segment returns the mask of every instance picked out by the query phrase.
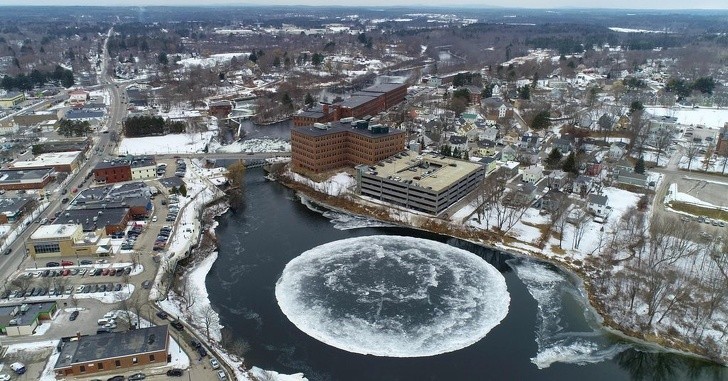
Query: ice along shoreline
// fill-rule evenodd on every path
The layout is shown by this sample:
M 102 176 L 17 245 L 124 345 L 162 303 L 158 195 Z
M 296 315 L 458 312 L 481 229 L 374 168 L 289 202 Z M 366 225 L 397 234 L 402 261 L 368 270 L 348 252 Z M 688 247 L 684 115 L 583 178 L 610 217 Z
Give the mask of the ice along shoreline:
M 334 196 L 324 193 L 320 190 L 284 175 L 275 178 L 279 183 L 296 192 L 298 196 L 332 211 L 369 218 L 391 225 L 447 236 L 469 242 L 490 249 L 526 259 L 533 259 L 553 265 L 571 277 L 581 297 L 585 299 L 588 310 L 605 331 L 623 339 L 647 348 L 680 355 L 713 363 L 727 367 L 728 362 L 721 358 L 710 357 L 708 353 L 701 353 L 701 348 L 685 343 L 678 338 L 672 337 L 649 336 L 622 326 L 602 308 L 594 294 L 594 288 L 589 281 L 588 275 L 579 267 L 568 262 L 555 260 L 536 251 L 514 246 L 497 239 L 493 232 L 470 229 L 427 216 L 412 214 L 404 221 L 393 218 L 387 209 L 375 204 L 354 201 L 341 192 L 339 196 Z M 516 241 L 526 246 L 532 246 L 527 243 Z M 485 241 L 483 237 L 490 238 Z

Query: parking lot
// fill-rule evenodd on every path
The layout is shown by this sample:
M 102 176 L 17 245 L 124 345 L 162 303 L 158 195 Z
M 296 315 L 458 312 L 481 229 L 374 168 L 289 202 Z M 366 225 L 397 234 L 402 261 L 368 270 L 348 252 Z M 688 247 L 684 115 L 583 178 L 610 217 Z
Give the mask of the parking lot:
M 157 324 L 169 324 L 172 318 L 162 319 L 154 315 L 155 310 L 147 302 L 148 286 L 156 274 L 158 263 L 154 258 L 164 252 L 172 235 L 176 234 L 179 205 L 177 197 L 160 188 L 161 193 L 152 199 L 153 211 L 145 221 L 137 221 L 138 228 L 132 223 L 119 238 L 112 238 L 113 245 L 120 245 L 131 238 L 133 249 L 124 249 L 111 256 L 99 258 L 51 258 L 35 261 L 29 259 L 5 286 L 0 296 L 9 296 L 12 291 L 17 291 L 14 299 L 0 300 L 6 303 L 25 303 L 40 300 L 58 300 L 58 311 L 52 322 L 45 322 L 35 331 L 39 333 L 33 336 L 5 337 L 3 343 L 8 344 L 56 339 L 60 337 L 72 337 L 76 335 L 96 335 L 99 328 L 98 320 L 111 310 L 134 309 L 135 302 L 143 303 L 142 317 Z M 192 367 L 184 371 L 182 379 L 209 380 L 218 380 L 218 376 L 209 363 L 209 356 L 200 359 L 198 350 L 190 345 L 191 338 L 189 330 L 180 331 L 171 328 L 170 333 L 182 344 L 183 352 L 172 354 L 173 357 L 187 353 Z M 33 380 L 38 378 L 47 362 L 51 348 L 41 354 L 22 357 L 29 371 L 18 380 Z M 133 373 L 145 372 L 148 380 L 176 379 L 165 376 L 166 369 L 147 369 L 139 368 L 120 373 L 128 376 Z M 116 327 L 114 331 L 129 329 L 130 322 L 122 317 L 115 320 Z M 77 380 L 106 379 L 116 374 L 72 378 Z M 168 160 L 169 172 L 180 169 L 174 160 Z M 41 289 L 36 296 L 24 296 L 31 289 Z M 72 322 L 70 318 L 73 311 L 79 311 L 77 316 Z M 57 262 L 58 266 L 48 267 L 48 262 Z M 133 298 L 127 298 L 132 287 L 134 292 Z M 115 290 L 120 286 L 119 291 L 108 291 L 109 284 Z M 23 289 L 23 297 L 17 297 L 19 289 Z M 135 262 L 139 267 L 128 271 Z M 52 289 L 56 295 L 48 294 Z M 4 361 L 12 358 L 8 356 Z

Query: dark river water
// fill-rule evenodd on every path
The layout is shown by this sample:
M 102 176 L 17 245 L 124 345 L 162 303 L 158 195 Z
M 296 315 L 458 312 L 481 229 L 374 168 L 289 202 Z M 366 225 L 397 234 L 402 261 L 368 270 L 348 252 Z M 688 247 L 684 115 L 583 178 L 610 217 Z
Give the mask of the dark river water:
M 299 199 L 292 192 L 276 183 L 265 181 L 261 170 L 251 170 L 247 175 L 246 206 L 242 212 L 220 216 L 217 234 L 219 241 L 219 257 L 207 277 L 206 284 L 213 307 L 219 312 L 222 325 L 251 344 L 251 350 L 246 356 L 246 364 L 289 374 L 301 372 L 310 380 L 641 380 L 728 380 L 725 368 L 679 355 L 657 352 L 635 346 L 601 330 L 585 307 L 573 280 L 552 266 L 517 258 L 454 239 L 409 229 L 382 226 L 370 221 L 322 210 Z M 452 352 L 429 357 L 409 358 L 394 358 L 355 354 L 338 349 L 311 338 L 291 323 L 281 311 L 274 294 L 276 284 L 286 264 L 304 251 L 335 240 L 371 235 L 395 235 L 422 238 L 443 242 L 473 252 L 494 266 L 504 275 L 511 299 L 508 315 L 480 341 L 468 347 Z

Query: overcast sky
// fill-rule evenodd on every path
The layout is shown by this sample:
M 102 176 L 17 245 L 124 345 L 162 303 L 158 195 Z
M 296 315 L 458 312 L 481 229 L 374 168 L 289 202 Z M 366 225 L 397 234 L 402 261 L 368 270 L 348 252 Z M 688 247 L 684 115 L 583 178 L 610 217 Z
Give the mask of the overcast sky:
M 548 8 L 570 7 L 648 9 L 728 9 L 728 0 L 594 0 L 590 1 L 578 0 L 510 0 L 505 2 L 496 0 L 452 0 L 448 1 L 438 0 L 363 0 L 355 2 L 340 0 L 248 0 L 242 1 L 220 0 L 113 0 L 98 0 L 91 2 L 84 0 L 69 0 L 61 2 L 54 0 L 0 0 L 0 5 L 116 5 L 127 6 L 150 5 L 223 5 L 242 5 L 246 4 L 263 5 L 333 5 L 337 6 L 426 5 L 440 6 L 444 5 L 455 6 L 459 5 L 488 7 L 488 4 L 501 7 Z

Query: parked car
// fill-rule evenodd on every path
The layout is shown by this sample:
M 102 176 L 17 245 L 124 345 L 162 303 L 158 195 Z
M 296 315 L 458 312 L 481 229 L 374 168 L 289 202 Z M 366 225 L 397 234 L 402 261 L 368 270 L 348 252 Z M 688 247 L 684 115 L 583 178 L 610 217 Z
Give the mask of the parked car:
M 166 319 L 168 318 L 168 314 L 166 312 L 162 311 L 158 311 L 156 314 L 156 316 L 162 319 Z
M 124 376 L 118 375 L 116 376 L 114 376 L 107 379 L 107 381 L 124 381 Z
M 74 262 L 73 261 L 63 260 L 61 262 L 62 267 L 63 266 L 73 266 L 74 264 Z
M 217 359 L 215 358 L 210 358 L 210 364 L 212 368 L 212 369 L 216 370 L 220 368 L 220 365 Z
M 190 345 L 194 348 L 197 349 L 201 347 L 201 343 L 193 339 L 193 340 L 190 341 Z
M 81 265 L 91 265 L 93 262 L 90 260 L 82 260 L 78 263 Z
M 201 346 L 197 348 L 197 351 L 201 358 L 207 356 L 207 353 L 205 348 Z
M 52 261 L 46 263 L 46 267 L 56 267 L 60 266 L 60 263 Z
M 218 370 L 217 375 L 220 381 L 226 381 L 227 379 L 227 377 L 224 371 L 222 370 Z
M 180 377 L 183 375 L 183 371 L 182 369 L 178 369 L 174 368 L 176 369 L 169 369 L 166 373 L 167 376 L 174 377 Z
M 77 310 L 72 312 L 69 318 L 70 321 L 75 321 L 77 318 L 79 314 L 79 311 Z
M 114 288 L 114 291 L 120 291 L 122 287 L 122 284 L 116 284 Z
M 6 249 L 3 253 L 5 255 L 10 255 L 12 253 L 12 249 L 10 248 Z
M 146 377 L 144 373 L 135 373 L 128 377 L 128 380 L 131 381 L 135 381 L 144 380 Z
M 68 203 L 69 202 L 69 198 L 67 197 L 65 197 L 60 201 L 64 204 Z
M 179 331 L 183 331 L 184 329 L 184 325 L 180 322 L 176 320 L 174 321 L 173 321 L 169 324 L 174 328 Z

